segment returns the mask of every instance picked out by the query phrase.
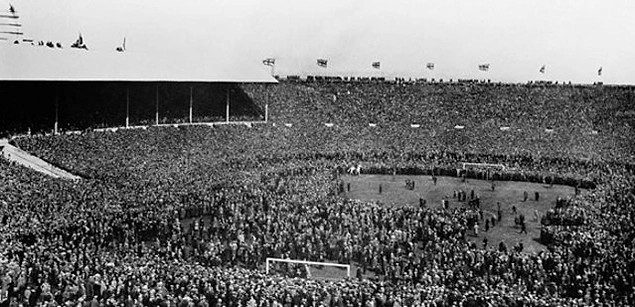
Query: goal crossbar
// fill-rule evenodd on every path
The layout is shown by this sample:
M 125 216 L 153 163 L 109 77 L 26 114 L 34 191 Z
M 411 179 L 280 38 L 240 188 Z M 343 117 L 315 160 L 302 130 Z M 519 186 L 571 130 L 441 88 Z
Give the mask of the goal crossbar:
M 351 270 L 351 266 L 349 265 L 335 263 L 323 262 L 308 261 L 277 258 L 266 258 L 266 274 L 270 274 L 269 273 L 270 262 L 282 262 L 299 264 L 316 265 L 321 265 L 337 267 L 344 268 L 347 270 L 347 277 L 350 277 Z
M 461 162 L 463 170 L 464 168 L 465 170 L 467 166 L 487 167 L 495 167 L 500 168 L 503 170 L 507 169 L 506 168 L 504 165 L 500 164 L 479 163 L 462 162 Z

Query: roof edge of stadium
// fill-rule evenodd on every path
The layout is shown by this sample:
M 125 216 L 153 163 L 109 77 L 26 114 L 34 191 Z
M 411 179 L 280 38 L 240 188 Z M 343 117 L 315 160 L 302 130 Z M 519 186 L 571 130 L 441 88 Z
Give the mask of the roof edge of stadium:
M 127 52 L 120 53 L 114 52 L 76 50 L 69 48 L 61 50 L 44 47 L 27 45 L 0 45 L 0 81 L 67 81 L 136 82 L 192 82 L 215 83 L 279 83 L 271 74 L 269 69 L 262 64 L 261 59 L 243 58 L 215 55 L 204 55 L 197 58 L 185 55 L 180 56 Z
M 211 80 L 189 79 L 71 79 L 49 78 L 24 78 L 20 79 L 4 78 L 0 78 L 0 82 L 112 82 L 131 83 L 135 82 L 140 83 L 232 83 L 243 84 L 256 83 L 277 84 L 280 82 L 276 79 L 270 80 L 250 80 L 246 79 L 240 80 L 231 80 L 217 79 Z

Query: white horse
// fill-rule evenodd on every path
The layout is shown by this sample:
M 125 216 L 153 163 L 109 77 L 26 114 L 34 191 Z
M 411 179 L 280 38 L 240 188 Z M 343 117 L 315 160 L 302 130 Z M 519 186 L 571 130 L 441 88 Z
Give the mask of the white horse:
M 354 173 L 356 168 L 354 167 L 356 166 L 351 166 L 347 169 L 347 173 L 350 175 L 354 175 L 352 174 Z
M 360 175 L 361 169 L 361 165 L 358 164 L 357 166 L 354 165 L 348 168 L 347 173 L 352 176 L 359 175 Z

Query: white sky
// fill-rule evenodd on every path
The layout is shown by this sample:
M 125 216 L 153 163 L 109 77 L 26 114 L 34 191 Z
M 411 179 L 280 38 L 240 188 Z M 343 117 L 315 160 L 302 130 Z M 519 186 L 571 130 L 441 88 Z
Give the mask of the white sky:
M 92 52 L 113 52 L 126 35 L 128 52 L 147 54 L 160 54 L 167 62 L 173 57 L 186 57 L 203 61 L 210 56 L 242 57 L 249 60 L 273 57 L 277 59 L 276 74 L 342 74 L 445 78 L 474 78 L 507 81 L 547 80 L 586 83 L 597 81 L 621 84 L 635 84 L 635 0 L 540 0 L 530 1 L 508 0 L 446 0 L 442 1 L 374 0 L 325 0 L 315 1 L 281 0 L 264 1 L 250 0 L 172 0 L 11 0 L 21 17 L 22 29 L 27 39 L 59 41 L 68 48 L 80 30 Z M 317 58 L 329 59 L 329 67 L 325 70 L 314 64 Z M 490 62 L 490 72 L 478 72 L 477 65 Z M 382 61 L 382 70 L 374 70 L 370 66 L 373 61 Z M 433 72 L 425 69 L 426 62 L 435 62 L 436 68 Z M 546 64 L 546 74 L 539 74 L 538 69 Z M 596 70 L 603 66 L 603 76 L 599 77 Z

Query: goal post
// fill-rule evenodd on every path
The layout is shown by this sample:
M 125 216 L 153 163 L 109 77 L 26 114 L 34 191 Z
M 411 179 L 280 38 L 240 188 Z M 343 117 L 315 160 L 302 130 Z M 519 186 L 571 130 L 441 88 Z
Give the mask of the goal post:
M 334 263 L 326 262 L 307 261 L 303 260 L 297 260 L 277 258 L 266 258 L 266 264 L 265 271 L 268 275 L 270 271 L 270 267 L 273 262 L 280 262 L 285 263 L 300 264 L 316 266 L 328 266 L 346 269 L 347 277 L 351 277 L 351 267 L 350 265 Z
M 457 168 L 457 177 L 460 177 L 462 172 L 467 172 L 468 168 L 472 167 L 475 168 L 479 168 L 483 170 L 486 170 L 486 174 L 484 179 L 491 180 L 491 176 L 492 176 L 490 171 L 493 169 L 504 171 L 506 170 L 506 166 L 502 164 L 479 163 L 467 162 L 460 162 L 462 168 L 461 169 Z

